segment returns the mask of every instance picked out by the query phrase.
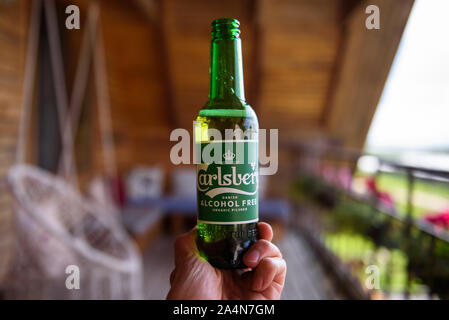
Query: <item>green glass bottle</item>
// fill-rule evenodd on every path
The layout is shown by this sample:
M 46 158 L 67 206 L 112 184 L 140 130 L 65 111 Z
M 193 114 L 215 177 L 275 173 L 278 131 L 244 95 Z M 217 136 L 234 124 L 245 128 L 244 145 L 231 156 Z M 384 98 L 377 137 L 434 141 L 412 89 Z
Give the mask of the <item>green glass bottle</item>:
M 200 111 L 195 123 L 195 152 L 200 153 L 201 159 L 197 167 L 198 229 L 197 245 L 201 256 L 210 262 L 215 267 L 226 269 L 245 268 L 242 258 L 247 249 L 257 240 L 258 200 L 258 122 L 255 111 L 245 102 L 239 21 L 235 19 L 219 19 L 212 22 L 211 60 L 210 65 L 210 85 L 209 100 Z M 210 155 L 209 159 L 203 155 Z

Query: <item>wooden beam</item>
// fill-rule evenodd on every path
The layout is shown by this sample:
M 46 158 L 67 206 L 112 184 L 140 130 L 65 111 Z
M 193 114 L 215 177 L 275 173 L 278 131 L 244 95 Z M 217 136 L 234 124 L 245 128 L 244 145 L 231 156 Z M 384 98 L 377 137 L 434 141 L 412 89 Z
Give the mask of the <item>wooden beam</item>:
M 177 107 L 175 103 L 174 94 L 174 86 L 172 76 L 171 66 L 169 60 L 168 36 L 166 18 L 166 9 L 163 0 L 159 0 L 159 15 L 160 19 L 159 23 L 160 27 L 159 38 L 160 47 L 161 59 L 163 66 L 163 72 L 165 92 L 166 99 L 168 108 L 168 117 L 172 128 L 177 128 L 179 125 L 179 118 L 177 115 Z
M 140 8 L 143 12 L 150 22 L 154 23 L 157 21 L 158 5 L 155 0 L 134 0 L 134 1 L 138 8 Z
M 255 110 L 261 106 L 259 104 L 260 100 L 261 94 L 260 94 L 262 82 L 262 75 L 263 53 L 263 30 L 261 24 L 261 5 L 260 0 L 250 0 L 247 11 L 248 10 L 250 14 L 251 24 L 251 28 L 253 35 L 253 43 L 251 64 L 252 78 L 251 76 L 252 82 L 249 87 L 249 91 L 248 100 L 254 109 Z
M 338 38 L 339 38 L 337 52 L 333 66 L 331 75 L 328 86 L 325 102 L 322 113 L 320 119 L 320 123 L 324 126 L 326 125 L 327 117 L 332 104 L 332 100 L 336 91 L 337 87 L 338 76 L 341 71 L 343 62 L 344 54 L 347 42 L 347 33 L 345 29 L 345 21 L 347 17 L 354 8 L 354 3 L 361 2 L 358 0 L 341 0 L 339 7 L 339 19 L 341 23 L 339 27 Z
M 168 54 L 168 43 L 167 39 L 168 35 L 166 28 L 167 28 L 166 17 L 166 6 L 163 0 L 134 0 L 134 2 L 142 11 L 152 28 L 156 29 L 156 47 L 158 52 L 157 54 L 161 63 L 162 75 L 162 81 L 164 85 L 164 94 L 167 107 L 167 115 L 171 128 L 176 128 L 180 125 L 176 114 L 176 110 L 173 86 L 173 82 L 170 70 L 171 70 Z
M 339 27 L 338 38 L 338 47 L 337 52 L 333 66 L 332 72 L 328 86 L 328 88 L 322 114 L 320 118 L 320 124 L 325 126 L 327 119 L 328 113 L 331 107 L 333 98 L 335 94 L 337 87 L 338 76 L 341 72 L 343 63 L 344 55 L 348 39 L 347 24 L 347 20 L 350 19 L 351 15 L 356 8 L 362 4 L 363 0 L 340 0 L 339 7 L 338 18 L 341 22 Z
M 350 17 L 354 10 L 361 5 L 362 2 L 363 4 L 363 0 L 341 0 L 340 3 L 340 12 L 339 12 L 341 21 L 345 21 L 348 17 Z
M 159 60 L 161 61 L 162 79 L 165 99 L 167 106 L 167 115 L 171 128 L 177 128 L 179 124 L 178 118 L 176 114 L 176 109 L 173 91 L 173 83 L 171 73 L 171 68 L 168 56 L 168 43 L 167 38 L 168 34 L 166 30 L 166 6 L 163 0 L 134 0 L 135 4 L 141 9 L 152 27 L 155 28 L 157 41 L 156 46 L 158 52 Z
M 328 134 L 341 139 L 345 147 L 362 148 L 392 64 L 413 4 L 413 0 L 394 1 L 386 0 L 376 0 L 374 1 L 364 1 L 352 10 L 345 23 L 345 44 L 342 48 L 341 64 L 333 81 L 335 87 L 330 94 L 328 101 L 328 107 L 323 115 L 324 126 Z M 364 9 L 371 4 L 377 5 L 380 9 L 380 29 L 368 30 L 365 26 L 365 20 L 367 16 Z
M 169 61 L 169 51 L 167 38 L 168 36 L 167 30 L 166 15 L 166 8 L 165 4 L 163 0 L 158 0 L 157 5 L 158 18 L 154 20 L 154 25 L 157 31 L 157 46 L 159 50 L 160 59 L 162 67 L 162 75 L 163 79 L 165 100 L 167 105 L 167 115 L 171 128 L 177 128 L 179 125 L 179 120 L 177 114 L 177 109 L 175 103 L 173 88 L 174 86 L 172 77 L 171 68 Z

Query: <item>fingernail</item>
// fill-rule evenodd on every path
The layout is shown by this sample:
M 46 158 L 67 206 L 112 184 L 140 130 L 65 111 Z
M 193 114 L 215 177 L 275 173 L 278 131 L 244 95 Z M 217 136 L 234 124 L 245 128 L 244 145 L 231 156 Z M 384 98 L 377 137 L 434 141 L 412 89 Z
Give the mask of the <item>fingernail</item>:
M 260 255 L 258 251 L 256 250 L 252 250 L 254 251 L 249 252 L 247 256 L 247 260 L 250 262 L 257 262 L 259 258 Z

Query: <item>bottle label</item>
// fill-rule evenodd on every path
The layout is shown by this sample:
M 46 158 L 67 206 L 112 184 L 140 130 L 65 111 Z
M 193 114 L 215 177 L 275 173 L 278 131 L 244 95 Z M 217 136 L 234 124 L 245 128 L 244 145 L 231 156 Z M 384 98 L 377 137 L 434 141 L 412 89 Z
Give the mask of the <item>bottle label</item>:
M 201 149 L 201 163 L 197 165 L 197 188 L 198 220 L 200 222 L 212 224 L 238 224 L 254 222 L 258 221 L 258 140 L 227 140 L 219 141 L 202 142 L 201 145 L 197 144 L 196 147 Z

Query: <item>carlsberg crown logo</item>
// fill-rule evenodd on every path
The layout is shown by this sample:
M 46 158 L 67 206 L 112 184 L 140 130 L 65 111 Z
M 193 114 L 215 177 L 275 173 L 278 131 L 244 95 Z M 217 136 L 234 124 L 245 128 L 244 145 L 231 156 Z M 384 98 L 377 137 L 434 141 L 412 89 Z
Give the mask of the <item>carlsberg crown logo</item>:
M 223 154 L 223 158 L 227 161 L 231 161 L 234 160 L 235 156 L 235 154 L 228 149 L 226 153 Z

